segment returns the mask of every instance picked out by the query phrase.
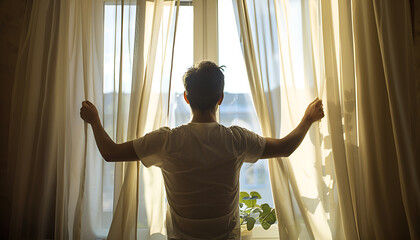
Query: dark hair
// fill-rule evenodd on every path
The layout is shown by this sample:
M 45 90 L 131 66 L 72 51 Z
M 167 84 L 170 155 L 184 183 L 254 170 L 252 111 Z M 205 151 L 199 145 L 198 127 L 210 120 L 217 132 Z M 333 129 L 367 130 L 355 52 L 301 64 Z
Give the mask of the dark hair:
M 188 71 L 184 74 L 183 79 L 184 86 L 186 93 L 186 95 L 192 109 L 204 110 L 208 110 L 216 106 L 223 93 L 224 89 L 224 75 L 222 71 L 224 66 L 220 67 L 214 63 L 210 61 L 203 61 L 188 69 Z

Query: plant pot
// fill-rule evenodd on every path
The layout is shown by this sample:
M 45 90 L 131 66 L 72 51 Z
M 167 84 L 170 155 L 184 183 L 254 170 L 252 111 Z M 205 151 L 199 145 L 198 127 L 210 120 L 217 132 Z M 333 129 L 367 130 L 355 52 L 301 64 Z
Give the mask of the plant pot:
M 241 240 L 251 240 L 252 238 L 252 230 L 250 231 L 248 231 L 246 225 L 241 225 Z

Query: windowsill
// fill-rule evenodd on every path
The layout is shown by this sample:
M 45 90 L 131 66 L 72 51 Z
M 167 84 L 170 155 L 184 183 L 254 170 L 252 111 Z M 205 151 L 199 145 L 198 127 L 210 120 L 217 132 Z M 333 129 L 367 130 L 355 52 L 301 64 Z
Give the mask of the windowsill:
M 273 240 L 278 240 L 279 238 L 278 228 L 277 224 L 273 224 L 268 230 L 264 230 L 261 225 L 255 225 L 252 231 L 252 239 L 256 239 Z
M 272 240 L 278 240 L 279 238 L 278 228 L 277 224 L 273 224 L 268 230 L 264 230 L 261 226 L 262 225 L 255 225 L 252 231 L 252 239 L 259 240 L 257 239 Z M 137 229 L 138 233 L 138 239 L 147 239 L 149 236 L 149 230 L 147 229 Z M 166 239 L 165 236 L 161 235 L 162 236 L 154 236 L 159 238 L 156 239 Z

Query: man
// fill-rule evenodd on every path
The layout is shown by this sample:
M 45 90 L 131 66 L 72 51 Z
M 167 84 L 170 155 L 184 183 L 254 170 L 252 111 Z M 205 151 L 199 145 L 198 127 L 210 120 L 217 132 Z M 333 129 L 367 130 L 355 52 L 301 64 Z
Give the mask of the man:
M 239 173 L 243 162 L 255 162 L 260 159 L 289 156 L 300 144 L 313 122 L 320 120 L 324 115 L 321 100 L 315 99 L 308 107 L 300 124 L 289 134 L 282 139 L 264 138 L 246 129 L 237 126 L 227 127 L 216 123 L 216 110 L 223 100 L 224 76 L 220 67 L 210 61 L 204 61 L 190 68 L 185 74 L 183 78 L 185 90 L 184 95 L 185 101 L 190 105 L 192 112 L 192 118 L 191 122 L 173 129 L 164 127 L 150 133 L 138 139 L 120 144 L 114 143 L 103 129 L 95 106 L 87 101 L 83 101 L 80 115 L 85 121 L 91 124 L 99 150 L 106 161 L 111 162 L 140 160 L 147 167 L 156 166 L 161 168 L 163 176 L 168 200 L 167 225 L 169 239 L 239 239 L 240 235 L 238 199 L 239 189 Z

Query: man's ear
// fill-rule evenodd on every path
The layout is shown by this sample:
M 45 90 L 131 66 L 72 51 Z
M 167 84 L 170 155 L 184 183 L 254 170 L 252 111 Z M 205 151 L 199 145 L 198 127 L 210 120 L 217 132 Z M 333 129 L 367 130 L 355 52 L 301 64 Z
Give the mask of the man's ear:
M 189 102 L 186 95 L 186 91 L 184 91 L 184 100 L 185 100 L 188 105 L 189 103 Z
M 222 92 L 221 98 L 219 99 L 218 104 L 219 105 L 221 105 L 223 101 L 224 97 L 224 93 Z

